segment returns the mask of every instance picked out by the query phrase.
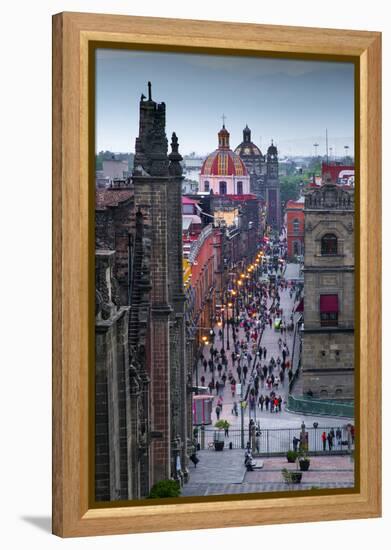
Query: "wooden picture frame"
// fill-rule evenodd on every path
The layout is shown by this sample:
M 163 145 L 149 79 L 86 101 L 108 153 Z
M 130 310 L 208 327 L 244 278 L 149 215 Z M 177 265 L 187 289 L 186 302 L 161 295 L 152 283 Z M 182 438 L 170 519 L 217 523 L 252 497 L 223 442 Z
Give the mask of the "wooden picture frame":
M 63 537 L 257 525 L 267 524 L 377 517 L 381 515 L 381 285 L 381 87 L 381 34 L 376 32 L 290 27 L 76 13 L 60 13 L 53 18 L 53 533 Z M 291 497 L 243 498 L 235 500 L 192 502 L 129 507 L 107 506 L 91 507 L 88 486 L 90 463 L 88 428 L 89 363 L 92 338 L 89 330 L 88 315 L 94 281 L 88 266 L 89 244 L 89 122 L 88 118 L 89 46 L 90 42 L 135 44 L 139 46 L 187 51 L 192 49 L 222 53 L 233 51 L 249 55 L 259 52 L 272 52 L 277 56 L 348 56 L 356 61 L 359 72 L 358 100 L 359 110 L 359 138 L 358 147 L 360 208 L 358 218 L 360 235 L 358 260 L 360 277 L 359 310 L 359 341 L 356 347 L 360 361 L 358 414 L 359 422 L 358 491 L 349 493 L 317 495 L 310 494 Z

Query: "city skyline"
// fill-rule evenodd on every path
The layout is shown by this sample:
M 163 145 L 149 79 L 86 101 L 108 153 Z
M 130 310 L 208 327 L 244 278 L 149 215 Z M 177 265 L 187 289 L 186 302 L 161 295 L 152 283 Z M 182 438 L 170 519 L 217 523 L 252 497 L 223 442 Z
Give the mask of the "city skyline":
M 96 151 L 106 150 L 125 153 L 134 151 L 135 138 L 138 133 L 138 111 L 134 107 L 138 102 L 142 93 L 147 94 L 147 81 L 152 81 L 152 98 L 157 101 L 165 101 L 167 108 L 167 136 L 174 131 L 178 134 L 181 154 L 186 155 L 194 152 L 201 157 L 217 148 L 217 132 L 224 123 L 230 133 L 230 144 L 233 149 L 242 141 L 242 130 L 247 123 L 252 131 L 252 140 L 265 152 L 272 139 L 277 145 L 281 156 L 312 156 L 315 152 L 316 142 L 318 155 L 326 155 L 326 127 L 328 131 L 328 153 L 335 157 L 343 157 L 347 152 L 354 157 L 354 64 L 346 63 L 244 57 L 216 56 L 136 51 L 98 50 L 96 58 Z

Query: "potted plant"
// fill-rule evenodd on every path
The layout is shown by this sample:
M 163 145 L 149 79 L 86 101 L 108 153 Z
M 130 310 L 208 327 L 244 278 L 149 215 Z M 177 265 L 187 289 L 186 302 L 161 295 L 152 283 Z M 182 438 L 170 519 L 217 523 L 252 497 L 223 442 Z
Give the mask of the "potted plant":
M 310 464 L 310 460 L 307 456 L 303 455 L 299 457 L 299 467 L 301 471 L 308 471 Z
M 222 451 L 224 448 L 224 442 L 225 436 L 227 433 L 230 425 L 228 421 L 224 420 L 220 420 L 215 423 L 216 432 L 215 430 L 214 435 L 214 446 L 216 451 Z
M 288 450 L 286 455 L 288 463 L 295 463 L 298 456 L 298 454 L 296 451 Z
M 296 471 L 288 470 L 286 468 L 282 469 L 282 474 L 284 481 L 288 484 L 296 484 L 300 483 L 302 478 L 302 474 L 300 471 Z

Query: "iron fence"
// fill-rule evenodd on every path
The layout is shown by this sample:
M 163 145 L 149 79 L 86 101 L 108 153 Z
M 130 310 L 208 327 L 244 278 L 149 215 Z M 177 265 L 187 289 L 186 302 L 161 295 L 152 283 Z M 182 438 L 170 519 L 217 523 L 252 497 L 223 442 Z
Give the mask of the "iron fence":
M 244 446 L 246 447 L 249 443 L 254 453 L 265 456 L 272 455 L 283 455 L 289 450 L 295 450 L 294 437 L 297 440 L 296 451 L 304 450 L 308 454 L 346 454 L 350 452 L 354 449 L 354 438 L 346 425 L 341 425 L 339 429 L 341 433 L 337 438 L 337 427 L 332 427 L 318 426 L 317 428 L 311 427 L 305 427 L 305 433 L 307 434 L 308 448 L 305 448 L 306 442 L 300 443 L 301 429 L 288 428 L 282 429 L 278 428 L 266 429 L 261 428 L 259 438 L 254 435 L 250 437 L 248 427 L 244 431 Z M 238 449 L 242 448 L 242 431 L 239 429 L 230 429 L 226 432 L 207 428 L 203 429 L 199 428 L 195 436 L 198 449 L 201 450 L 207 449 L 214 450 L 214 444 L 217 439 L 224 442 L 224 449 Z M 327 435 L 334 432 L 331 447 L 327 440 L 323 443 L 322 436 L 323 432 Z

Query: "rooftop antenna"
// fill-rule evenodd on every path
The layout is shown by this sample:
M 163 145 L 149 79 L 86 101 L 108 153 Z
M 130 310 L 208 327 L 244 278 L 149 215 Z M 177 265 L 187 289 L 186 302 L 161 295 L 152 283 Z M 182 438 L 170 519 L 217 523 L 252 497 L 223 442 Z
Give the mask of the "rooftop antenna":
M 326 163 L 328 166 L 329 162 L 328 145 L 328 131 L 326 127 Z
M 225 128 L 225 121 L 226 117 L 224 113 L 223 113 L 222 117 L 223 123 L 223 128 Z

